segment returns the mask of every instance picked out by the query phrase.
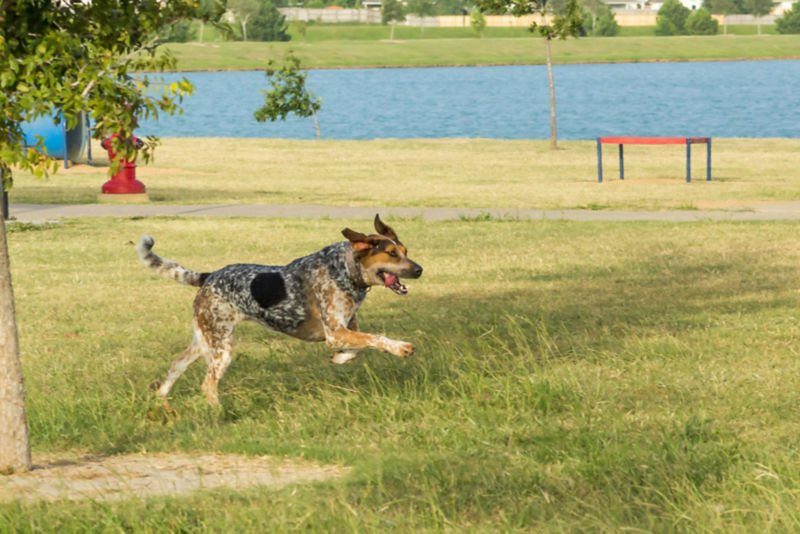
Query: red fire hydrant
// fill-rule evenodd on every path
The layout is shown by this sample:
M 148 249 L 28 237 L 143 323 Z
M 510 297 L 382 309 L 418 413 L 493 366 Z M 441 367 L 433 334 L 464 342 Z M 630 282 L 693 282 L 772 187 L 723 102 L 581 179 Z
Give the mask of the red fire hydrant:
M 118 171 L 102 186 L 101 190 L 103 194 L 141 194 L 145 193 L 145 185 L 135 178 L 136 161 L 136 151 L 133 156 L 130 160 L 124 157 L 120 162 Z M 112 139 L 120 137 L 119 133 L 115 133 L 103 140 L 101 146 L 108 151 L 109 161 L 113 161 L 117 154 L 112 147 Z M 143 146 L 143 142 L 134 135 L 129 138 L 123 138 L 121 142 L 132 144 L 134 149 L 137 150 Z

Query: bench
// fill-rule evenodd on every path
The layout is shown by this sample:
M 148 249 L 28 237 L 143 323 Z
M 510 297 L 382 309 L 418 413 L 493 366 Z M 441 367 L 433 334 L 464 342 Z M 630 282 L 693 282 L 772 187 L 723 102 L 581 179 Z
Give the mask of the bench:
M 691 183 L 691 146 L 694 144 L 707 144 L 707 167 L 706 180 L 711 181 L 711 137 L 649 137 L 620 136 L 616 137 L 597 137 L 597 144 L 598 172 L 598 182 L 603 182 L 602 157 L 602 144 L 619 144 L 619 166 L 620 180 L 624 180 L 623 145 L 628 144 L 653 145 L 672 145 L 674 144 L 686 146 L 686 182 Z

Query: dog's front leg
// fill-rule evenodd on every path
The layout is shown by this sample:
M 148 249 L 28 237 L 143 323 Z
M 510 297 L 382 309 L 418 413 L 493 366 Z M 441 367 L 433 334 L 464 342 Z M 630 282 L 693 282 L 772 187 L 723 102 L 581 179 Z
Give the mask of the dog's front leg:
M 330 347 L 337 350 L 338 355 L 367 348 L 374 348 L 394 355 L 403 358 L 410 356 L 415 350 L 414 345 L 408 342 L 393 340 L 383 336 L 351 330 L 341 325 L 337 325 L 333 324 L 325 327 L 325 334 L 326 344 Z
M 361 350 L 343 350 L 334 352 L 331 358 L 331 363 L 340 364 L 344 364 L 354 359 Z M 348 323 L 348 328 L 353 331 L 358 331 L 358 326 L 355 313 Z
M 368 348 L 373 348 L 387 352 L 399 357 L 404 358 L 410 356 L 415 350 L 414 345 L 408 342 L 393 340 L 383 336 L 352 331 L 345 328 L 340 328 L 326 333 L 326 344 L 333 349 L 348 351 L 356 351 Z

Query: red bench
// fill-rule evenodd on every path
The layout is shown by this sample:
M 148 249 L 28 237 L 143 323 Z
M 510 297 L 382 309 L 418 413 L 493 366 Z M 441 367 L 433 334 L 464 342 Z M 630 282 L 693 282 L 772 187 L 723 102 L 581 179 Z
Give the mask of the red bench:
M 707 171 L 706 176 L 707 182 L 711 180 L 711 137 L 649 137 L 620 136 L 616 137 L 597 137 L 597 144 L 598 170 L 598 182 L 603 182 L 602 159 L 602 144 L 619 144 L 619 164 L 620 180 L 624 180 L 623 145 L 628 144 L 659 145 L 670 145 L 677 144 L 686 146 L 686 179 L 687 183 L 691 182 L 691 148 L 692 144 L 707 144 Z

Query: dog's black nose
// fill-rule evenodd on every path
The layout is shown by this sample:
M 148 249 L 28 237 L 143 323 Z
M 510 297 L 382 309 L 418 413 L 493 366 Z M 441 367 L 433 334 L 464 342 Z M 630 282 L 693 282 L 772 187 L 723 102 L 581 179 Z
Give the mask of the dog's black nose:
M 420 277 L 423 271 L 423 269 L 421 266 L 417 265 L 416 265 L 414 269 L 414 276 L 416 277 Z

